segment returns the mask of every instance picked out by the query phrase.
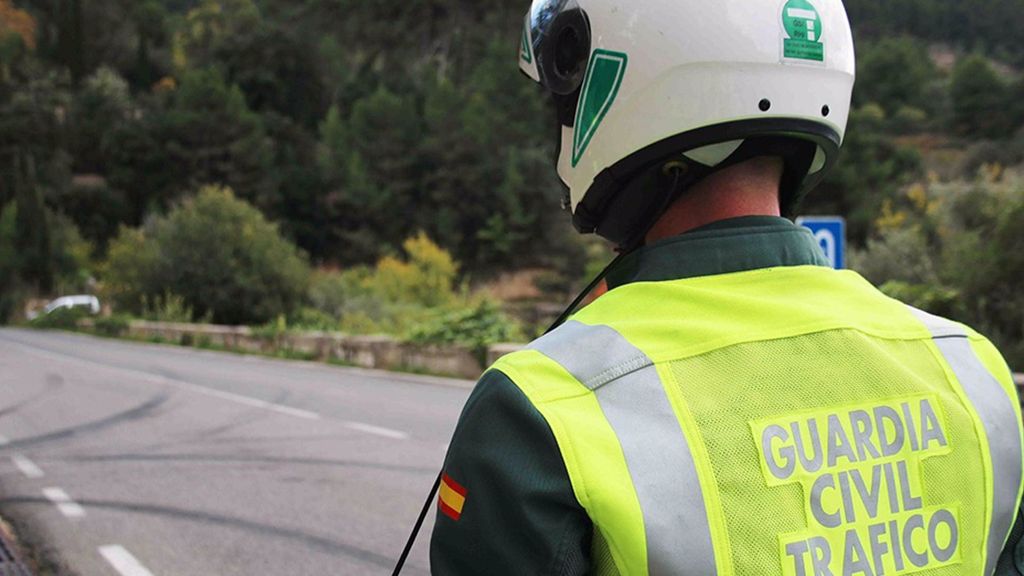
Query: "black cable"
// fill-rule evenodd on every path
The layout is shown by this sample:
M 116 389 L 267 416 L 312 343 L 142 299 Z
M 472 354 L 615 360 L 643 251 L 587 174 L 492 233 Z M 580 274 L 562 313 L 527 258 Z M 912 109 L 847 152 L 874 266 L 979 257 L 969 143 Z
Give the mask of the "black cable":
M 648 225 L 640 229 L 640 233 L 635 236 L 633 240 L 620 247 L 618 256 L 609 263 L 560 315 L 555 321 L 545 332 L 545 335 L 555 330 L 571 316 L 582 302 L 607 276 L 623 259 L 631 254 L 642 246 L 645 238 L 655 224 L 681 192 L 680 187 L 685 170 L 682 166 L 672 166 L 671 170 L 673 178 L 672 185 L 667 191 L 657 209 L 651 215 Z
M 631 246 L 622 247 L 618 256 L 609 263 L 571 303 L 545 332 L 546 335 L 558 328 L 576 311 L 578 307 L 621 261 L 641 246 L 643 242 L 643 238 L 653 227 L 656 221 L 681 192 L 680 187 L 684 171 L 679 168 L 673 168 L 673 182 L 658 211 L 637 241 L 633 242 Z M 393 572 L 392 576 L 399 576 L 402 569 L 422 527 L 425 518 L 431 507 L 439 489 L 443 474 L 443 469 L 438 475 L 428 496 Z
M 439 489 L 443 474 L 443 471 L 438 474 L 436 479 L 425 503 L 414 526 L 411 534 L 406 544 L 393 572 L 393 576 L 399 576 L 402 569 L 413 546 L 427 514 Z
M 578 307 L 605 278 L 609 272 L 619 264 L 630 252 L 623 251 L 605 267 L 559 316 L 553 323 L 543 334 L 547 334 L 553 331 L 563 324 L 577 309 Z

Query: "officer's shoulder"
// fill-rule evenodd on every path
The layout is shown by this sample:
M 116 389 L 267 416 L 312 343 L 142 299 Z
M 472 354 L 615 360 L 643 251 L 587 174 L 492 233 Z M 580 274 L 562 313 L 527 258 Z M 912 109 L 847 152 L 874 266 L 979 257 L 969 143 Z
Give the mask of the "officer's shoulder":
M 646 360 L 646 356 L 638 349 L 634 347 L 612 326 L 594 320 L 592 315 L 585 320 L 575 317 L 518 350 L 501 357 L 491 366 L 490 371 L 500 373 L 523 389 L 528 396 L 553 400 L 578 395 L 581 387 L 587 385 L 580 378 L 587 375 L 600 375 L 616 364 L 628 361 Z
M 535 367 L 539 357 L 550 357 L 555 350 L 576 349 L 584 348 L 588 342 L 598 336 L 598 329 L 609 327 L 591 321 L 581 322 L 578 316 L 574 316 L 559 326 L 528 343 L 498 358 L 490 369 L 503 372 L 507 375 L 512 372 Z
M 488 410 L 492 410 L 495 406 L 504 405 L 513 405 L 518 404 L 517 400 L 523 393 L 509 375 L 498 367 L 497 364 L 484 372 L 472 390 L 465 406 L 464 415 L 472 412 L 479 406 L 486 406 Z
M 991 345 L 991 341 L 979 331 L 967 324 L 943 315 L 923 310 L 901 300 L 886 296 L 887 299 L 899 305 L 909 312 L 921 324 L 928 329 L 930 337 L 955 335 L 964 336 L 976 344 L 982 343 Z M 874 288 L 879 294 L 883 294 L 880 289 Z
M 922 332 L 922 339 L 926 333 L 928 338 L 966 337 L 974 354 L 988 372 L 997 379 L 1011 397 L 1016 397 L 1018 393 L 1013 375 L 1004 357 L 991 340 L 967 324 L 917 309 L 904 303 L 911 313 L 927 329 Z
M 988 371 L 1007 387 L 1016 392 L 1013 374 L 1003 354 L 993 342 L 985 335 L 966 324 L 949 320 L 963 330 L 971 344 L 971 348 L 981 361 Z

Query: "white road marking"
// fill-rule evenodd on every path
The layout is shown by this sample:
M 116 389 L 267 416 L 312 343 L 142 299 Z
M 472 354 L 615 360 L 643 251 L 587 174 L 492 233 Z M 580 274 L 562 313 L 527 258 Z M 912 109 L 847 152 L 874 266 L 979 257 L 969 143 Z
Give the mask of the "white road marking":
M 65 516 L 69 518 L 80 518 L 85 516 L 85 511 L 78 503 L 74 502 L 68 494 L 62 489 L 53 487 L 44 489 L 43 494 L 46 498 L 56 505 L 59 511 Z
M 295 417 L 312 420 L 319 420 L 322 416 L 313 412 L 236 394 L 177 380 L 163 378 L 162 381 L 203 394 L 245 405 L 264 409 Z
M 99 547 L 99 552 L 114 568 L 117 572 L 123 576 L 153 576 L 153 574 L 138 561 L 133 555 L 120 545 L 108 545 Z
M 0 435 L 0 447 L 10 444 L 10 441 L 6 436 Z
M 409 438 L 409 435 L 403 432 L 391 429 L 376 426 L 359 422 L 345 422 L 345 426 L 350 429 L 365 433 L 394 439 L 405 440 Z
M 11 457 L 12 462 L 28 479 L 37 479 L 45 476 L 44 471 L 28 458 L 20 454 L 16 454 Z
M 130 374 L 152 383 L 171 385 L 236 403 L 268 410 L 295 417 L 312 420 L 318 420 L 322 417 L 317 413 L 267 401 L 223 391 L 179 380 L 132 369 L 111 366 L 94 361 L 40 349 L 34 346 L 11 342 L 16 346 L 43 357 L 54 358 L 64 361 L 73 361 Z

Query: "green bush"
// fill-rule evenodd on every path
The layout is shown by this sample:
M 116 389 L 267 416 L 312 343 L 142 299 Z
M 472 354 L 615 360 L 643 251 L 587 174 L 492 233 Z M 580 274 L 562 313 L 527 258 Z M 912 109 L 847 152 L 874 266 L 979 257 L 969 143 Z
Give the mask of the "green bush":
M 930 311 L 932 313 L 947 317 L 962 317 L 964 312 L 960 293 L 957 290 L 941 286 L 922 284 L 914 284 L 898 281 L 889 281 L 880 287 L 881 291 L 894 298 L 917 308 Z
M 185 299 L 166 291 L 162 296 L 151 298 L 143 297 L 143 315 L 148 320 L 158 322 L 181 323 L 188 323 L 196 320 L 192 307 L 186 304 Z
M 470 347 L 480 358 L 482 364 L 485 359 L 487 348 L 493 344 L 504 342 L 522 340 L 522 330 L 514 321 L 504 314 L 496 303 L 487 299 L 483 299 L 473 305 L 446 310 L 439 313 L 429 320 L 414 327 L 407 335 L 407 340 L 413 343 L 426 344 L 457 344 Z
M 353 312 L 369 308 L 380 302 L 381 298 L 373 291 L 372 280 L 373 271 L 366 267 L 355 267 L 344 271 L 321 270 L 314 273 L 311 279 L 309 294 L 309 301 L 313 308 L 333 318 L 340 319 Z
M 934 284 L 938 282 L 938 266 L 931 252 L 928 239 L 920 226 L 905 225 L 881 230 L 875 237 L 869 239 L 864 250 L 851 250 L 850 257 L 851 267 L 857 270 L 869 280 L 878 285 L 893 281 L 901 282 L 905 285 Z
M 969 180 L 976 178 L 981 171 L 987 166 L 997 165 L 1002 166 L 1019 166 L 1024 164 L 1024 130 L 1014 137 L 1007 140 L 978 142 L 967 148 L 965 156 L 960 163 L 959 170 L 960 176 Z
M 810 214 L 840 214 L 846 216 L 851 242 L 862 246 L 872 231 L 872 225 L 884 203 L 896 197 L 902 187 L 922 174 L 922 159 L 918 149 L 903 146 L 888 134 L 891 123 L 886 111 L 876 103 L 851 110 L 848 128 L 841 153 L 835 169 L 826 177 L 819 190 L 808 196 L 801 211 Z
M 404 253 L 400 256 L 386 256 L 380 259 L 374 267 L 358 266 L 342 271 L 319 271 L 313 274 L 310 285 L 308 302 L 323 315 L 317 323 L 326 323 L 327 316 L 336 319 L 335 327 L 352 334 L 383 334 L 402 336 L 417 324 L 434 316 L 438 310 L 460 305 L 466 300 L 465 295 L 454 287 L 459 266 L 449 253 L 437 245 L 422 232 L 404 242 Z
M 338 320 L 334 317 L 318 309 L 309 307 L 303 307 L 288 318 L 288 324 L 294 327 L 298 330 L 313 331 L 333 331 L 338 329 L 339 325 Z
M 103 296 L 118 307 L 143 316 L 147 311 L 155 281 L 153 277 L 157 268 L 160 264 L 158 248 L 155 241 L 147 241 L 145 232 L 141 229 L 121 227 L 117 236 L 109 245 L 107 259 L 100 272 L 104 280 L 102 291 Z
M 406 259 L 387 256 L 378 261 L 371 283 L 374 290 L 389 301 L 413 303 L 428 307 L 443 305 L 451 301 L 454 297 L 453 286 L 458 269 L 451 255 L 428 238 L 422 231 L 417 236 L 407 239 L 403 244 Z
M 988 60 L 980 55 L 973 55 L 959 60 L 953 72 L 950 89 L 955 127 L 959 131 L 964 135 L 987 138 L 1002 138 L 1010 136 L 1019 127 L 1013 123 L 1015 112 L 1010 105 L 1012 100 L 1009 88 Z
M 281 315 L 275 319 L 262 325 L 253 327 L 252 334 L 257 337 L 267 341 L 277 342 L 283 338 L 289 332 L 289 328 L 286 317 Z
M 90 315 L 89 312 L 81 308 L 60 308 L 48 314 L 42 314 L 31 321 L 29 325 L 34 328 L 45 329 L 73 330 L 77 330 L 78 326 L 78 321 Z
M 306 295 L 310 271 L 304 256 L 297 248 L 282 237 L 276 225 L 269 223 L 256 208 L 236 198 L 230 190 L 211 186 L 203 188 L 198 195 L 175 208 L 166 216 L 153 219 L 141 230 L 124 229 L 111 245 L 105 280 L 108 294 L 119 306 L 141 315 L 149 303 L 159 300 L 166 307 L 170 293 L 184 300 L 182 309 L 191 309 L 196 317 L 207 317 L 214 322 L 228 324 L 259 324 L 296 310 Z
M 93 328 L 96 333 L 103 336 L 112 337 L 121 337 L 127 334 L 130 325 L 131 317 L 126 315 L 114 315 L 107 317 L 99 317 L 94 320 Z
M 522 340 L 523 334 L 519 324 L 504 314 L 494 301 L 472 297 L 465 288 L 457 290 L 455 285 L 458 265 L 450 255 L 422 233 L 405 241 L 403 257 L 385 256 L 373 267 L 356 267 L 343 271 L 320 270 L 314 273 L 310 285 L 309 300 L 312 308 L 303 309 L 287 319 L 258 328 L 258 334 L 268 339 L 278 339 L 289 326 L 305 329 L 325 329 L 329 326 L 350 334 L 386 334 L 419 344 L 458 344 L 472 349 L 483 361 L 488 347 L 497 342 Z
M 911 133 L 918 132 L 926 128 L 929 118 L 927 112 L 919 108 L 908 106 L 902 106 L 893 115 L 891 124 L 893 129 L 901 133 Z
M 922 103 L 926 84 L 935 77 L 935 72 L 925 44 L 910 37 L 887 37 L 877 42 L 861 46 L 857 66 L 858 81 L 855 87 L 855 100 L 858 105 L 874 102 L 880 105 L 888 112 L 893 113 L 905 106 L 918 106 Z

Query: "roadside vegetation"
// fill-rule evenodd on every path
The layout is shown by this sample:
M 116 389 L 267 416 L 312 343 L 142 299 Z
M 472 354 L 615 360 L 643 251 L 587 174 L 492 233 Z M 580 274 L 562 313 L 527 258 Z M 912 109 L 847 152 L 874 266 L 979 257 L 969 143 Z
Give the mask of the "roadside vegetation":
M 1024 264 L 1024 177 L 1019 173 L 1006 174 L 997 166 L 989 166 L 971 183 L 946 183 L 916 184 L 906 189 L 897 201 L 887 206 L 877 224 L 877 231 L 864 248 L 853 252 L 854 267 L 892 296 L 934 313 L 962 320 L 992 339 L 1014 367 L 1024 367 L 1024 291 L 1020 287 Z
M 316 0 L 69 0 L 60 3 L 0 0 L 0 319 L 18 320 L 28 299 L 78 293 L 98 294 L 114 315 L 97 320 L 94 330 L 115 334 L 132 318 L 246 324 L 268 332 L 316 330 L 389 335 L 412 342 L 456 342 L 476 349 L 490 342 L 533 337 L 543 327 L 544 311 L 564 301 L 612 255 L 602 243 L 577 237 L 559 207 L 559 186 L 551 164 L 553 115 L 540 93 L 520 76 L 514 63 L 525 4 L 520 0 L 395 2 Z M 994 339 L 1017 369 L 1024 369 L 1024 303 L 1013 280 L 1024 276 L 1022 212 L 1024 185 L 1024 2 L 846 0 L 859 48 L 858 80 L 844 153 L 838 168 L 809 200 L 804 213 L 842 215 L 848 218 L 853 266 L 896 297 L 970 323 Z M 499 274 L 527 270 L 534 287 L 510 296 L 493 285 L 521 282 Z M 61 325 L 69 319 L 55 316 L 37 322 Z
M 428 344 L 459 344 L 481 351 L 491 344 L 524 338 L 518 323 L 502 313 L 499 304 L 459 283 L 458 263 L 422 232 L 404 241 L 401 253 L 383 257 L 372 266 L 356 266 L 343 270 L 323 268 L 312 270 L 305 255 L 292 244 L 257 210 L 238 198 L 228 189 L 210 186 L 164 215 L 151 218 L 141 229 L 123 228 L 109 246 L 99 295 L 119 313 L 96 320 L 92 329 L 103 335 L 123 334 L 131 318 L 168 322 L 197 322 L 253 326 L 272 339 L 290 331 L 332 331 L 355 335 L 387 334 L 400 340 Z M 84 315 L 81 311 L 61 310 L 36 319 L 34 326 L 72 329 Z

